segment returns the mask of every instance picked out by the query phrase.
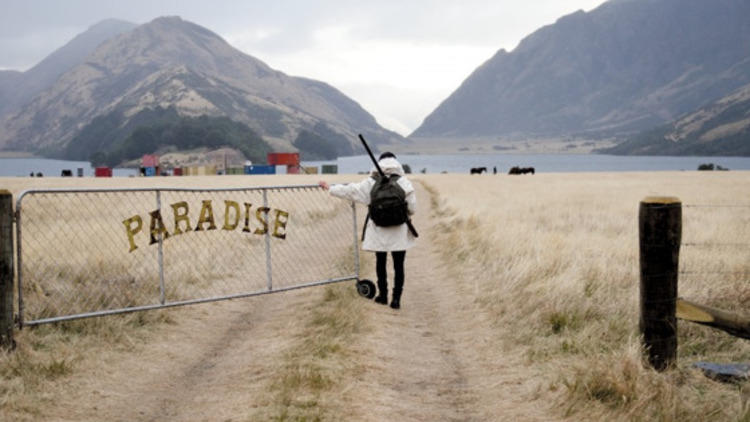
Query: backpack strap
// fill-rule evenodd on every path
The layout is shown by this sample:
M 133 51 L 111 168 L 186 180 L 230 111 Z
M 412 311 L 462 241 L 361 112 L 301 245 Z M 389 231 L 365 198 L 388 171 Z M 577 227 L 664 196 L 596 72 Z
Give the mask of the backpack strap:
M 411 218 L 410 218 L 408 219 L 407 219 L 406 223 L 409 230 L 414 236 L 416 238 L 420 237 L 419 236 L 419 235 L 412 223 Z
M 420 237 L 417 231 L 412 223 L 409 217 L 406 222 L 408 228 L 415 238 Z M 364 241 L 367 225 L 370 218 L 370 214 L 368 210 L 364 223 L 362 232 L 361 241 Z M 370 176 L 375 180 L 376 184 L 383 176 L 379 174 L 374 174 Z M 385 176 L 395 181 L 402 176 L 395 174 L 391 175 L 387 175 Z
M 409 218 L 406 222 L 408 228 L 415 238 L 416 238 L 420 237 L 417 231 L 412 223 L 411 219 Z M 365 219 L 362 232 L 361 241 L 364 241 L 367 224 L 369 220 L 369 212 L 368 212 Z
M 362 233 L 361 241 L 364 241 L 365 237 L 365 234 L 370 215 L 368 210 L 364 223 Z

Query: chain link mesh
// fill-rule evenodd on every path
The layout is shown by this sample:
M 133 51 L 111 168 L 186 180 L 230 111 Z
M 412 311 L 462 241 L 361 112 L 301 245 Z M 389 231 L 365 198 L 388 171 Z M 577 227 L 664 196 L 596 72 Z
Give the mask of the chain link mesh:
M 317 186 L 216 190 L 183 189 L 67 191 L 28 191 L 19 200 L 19 306 L 23 323 L 29 325 L 66 319 L 230 298 L 357 278 L 357 263 L 355 217 L 351 203 L 331 198 Z

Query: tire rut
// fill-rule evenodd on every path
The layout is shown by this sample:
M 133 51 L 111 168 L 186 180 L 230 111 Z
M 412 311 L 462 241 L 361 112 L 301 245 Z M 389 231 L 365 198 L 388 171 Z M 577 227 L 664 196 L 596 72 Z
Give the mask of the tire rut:
M 440 261 L 431 249 L 429 211 L 423 210 L 414 220 L 421 233 L 418 245 L 406 254 L 406 276 L 401 310 L 394 310 L 374 303 L 373 331 L 364 336 L 357 347 L 362 355 L 369 356 L 364 377 L 355 384 L 362 397 L 357 404 L 358 419 L 372 421 L 394 420 L 403 421 L 480 421 L 473 410 L 478 399 L 474 393 L 467 375 L 467 360 L 461 353 L 462 343 L 456 332 L 466 328 L 457 326 L 454 316 L 460 303 L 455 303 L 446 286 L 447 281 L 439 268 Z M 417 185 L 421 203 L 427 203 L 427 192 Z M 389 265 L 389 279 L 393 276 Z
M 117 354 L 119 360 L 111 363 L 104 373 L 83 375 L 71 386 L 74 393 L 66 401 L 77 406 L 61 408 L 56 416 L 59 420 L 94 421 L 182 421 L 245 420 L 254 407 L 271 405 L 254 400 L 264 395 L 265 380 L 271 376 L 274 367 L 293 337 L 296 327 L 294 313 L 304 302 L 309 301 L 310 292 L 298 291 L 275 295 L 266 295 L 251 299 L 213 303 L 171 312 L 195 312 L 201 315 L 182 319 L 176 314 L 177 324 L 163 328 L 163 336 L 138 347 L 137 351 Z

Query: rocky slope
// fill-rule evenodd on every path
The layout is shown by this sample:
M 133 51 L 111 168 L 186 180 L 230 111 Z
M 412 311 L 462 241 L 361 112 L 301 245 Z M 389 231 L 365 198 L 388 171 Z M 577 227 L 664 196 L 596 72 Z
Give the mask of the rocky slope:
M 560 136 L 572 134 L 599 137 L 636 132 L 671 121 L 750 82 L 750 3 L 745 0 L 612 0 L 587 13 L 580 11 L 559 19 L 555 24 L 544 27 L 525 38 L 512 53 L 502 50 L 473 72 L 454 93 L 429 115 L 411 137 L 532 136 Z
M 710 104 L 696 111 L 685 115 L 673 122 L 631 137 L 626 141 L 613 148 L 600 151 L 607 153 L 629 155 L 691 155 L 750 156 L 750 84 L 749 84 Z
M 102 44 L 79 65 L 64 73 L 54 84 L 17 112 L 5 117 L 0 134 L 0 147 L 17 150 L 57 152 L 66 150 L 70 141 L 96 117 L 144 115 L 143 110 L 173 107 L 183 116 L 225 116 L 248 126 L 278 149 L 295 149 L 290 145 L 302 130 L 315 131 L 315 127 L 336 133 L 353 149 L 357 133 L 362 133 L 374 142 L 400 142 L 404 138 L 379 126 L 373 117 L 353 101 L 334 88 L 322 82 L 288 76 L 257 59 L 235 49 L 214 33 L 200 26 L 175 17 L 165 17 L 137 27 Z
M 37 95 L 46 89 L 50 88 L 61 75 L 81 63 L 101 44 L 111 38 L 136 27 L 133 23 L 112 19 L 108 19 L 94 25 L 48 56 L 32 68 L 24 72 L 10 71 L 0 72 L 0 116 L 10 112 L 26 104 Z

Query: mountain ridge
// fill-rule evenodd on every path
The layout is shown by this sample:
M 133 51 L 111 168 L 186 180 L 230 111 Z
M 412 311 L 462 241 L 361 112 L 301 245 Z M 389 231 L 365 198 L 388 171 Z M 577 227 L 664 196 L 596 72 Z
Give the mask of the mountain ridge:
M 598 152 L 619 155 L 705 155 L 728 156 L 750 156 L 750 83 L 713 102 L 695 111 L 686 114 L 672 122 L 630 137 L 623 142 L 611 148 L 601 150 Z
M 137 25 L 129 22 L 115 19 L 106 19 L 91 26 L 84 32 L 76 36 L 61 47 L 52 52 L 41 61 L 25 72 L 13 71 L 12 80 L 4 85 L 0 81 L 0 116 L 17 107 L 23 105 L 41 92 L 49 87 L 64 73 L 79 64 L 102 43 L 111 38 L 136 27 Z M 5 78 L 0 74 L 0 80 Z
M 96 117 L 116 113 L 130 117 L 145 109 L 173 106 L 183 115 L 193 117 L 204 115 L 215 117 L 226 116 L 251 128 L 277 147 L 295 150 L 292 143 L 301 131 L 324 127 L 344 136 L 351 146 L 355 144 L 357 133 L 363 133 L 376 143 L 403 142 L 403 137 L 379 126 L 373 117 L 358 104 L 327 83 L 304 78 L 292 77 L 270 67 L 260 60 L 237 50 L 216 34 L 201 26 L 177 17 L 161 17 L 105 41 L 81 63 L 63 74 L 51 87 L 3 122 L 4 130 L 0 134 L 0 144 L 7 148 L 26 150 L 65 151 L 68 142 Z
M 712 2 L 697 0 L 630 0 L 605 3 L 590 12 L 577 11 L 539 29 L 523 39 L 513 51 L 500 50 L 478 68 L 448 97 L 438 106 L 410 136 L 414 138 L 490 136 L 503 137 L 537 137 L 574 135 L 600 137 L 634 133 L 669 121 L 750 82 L 750 9 L 750 4 L 741 0 L 719 0 Z

